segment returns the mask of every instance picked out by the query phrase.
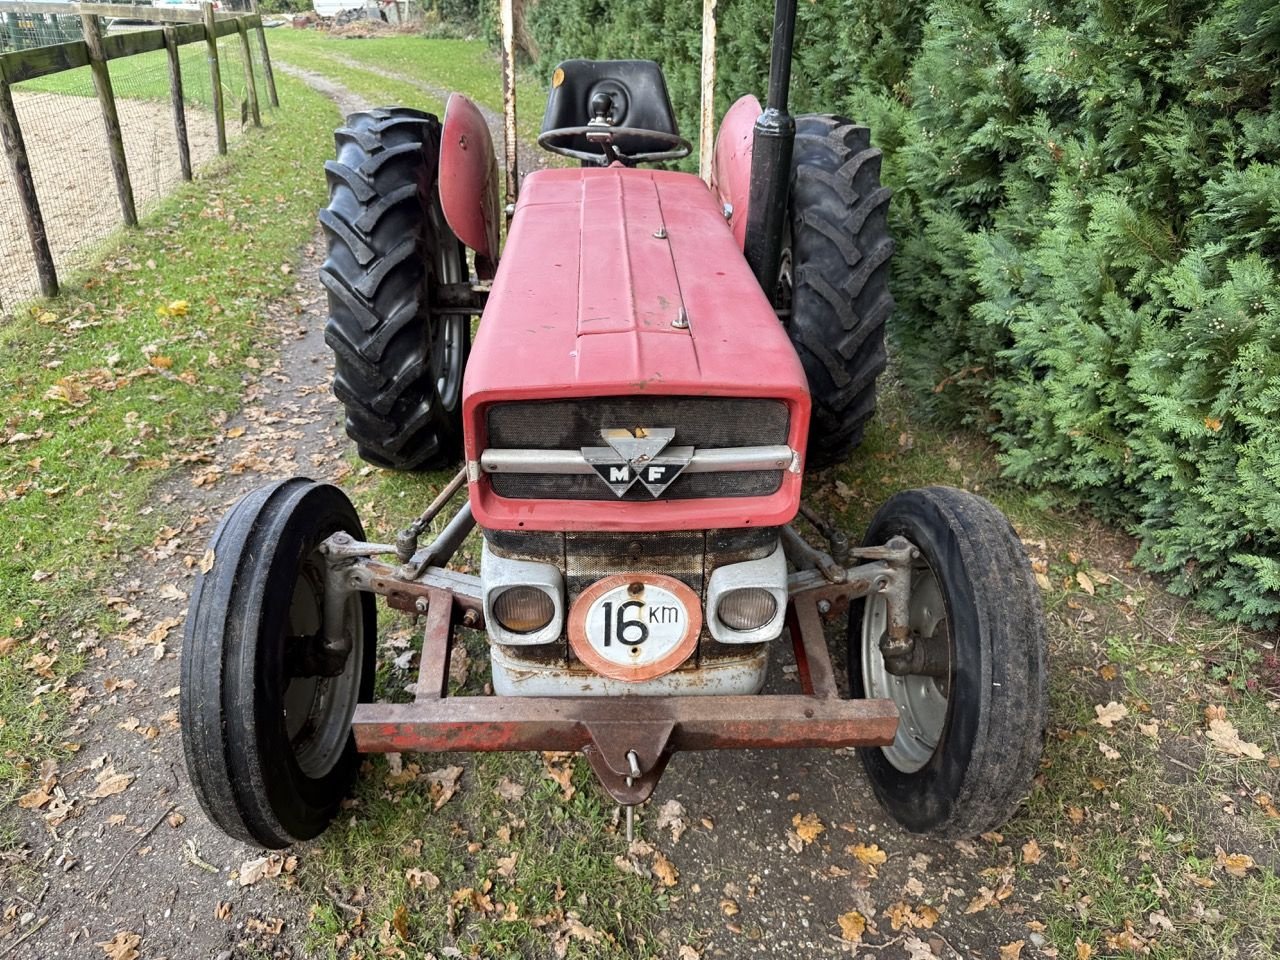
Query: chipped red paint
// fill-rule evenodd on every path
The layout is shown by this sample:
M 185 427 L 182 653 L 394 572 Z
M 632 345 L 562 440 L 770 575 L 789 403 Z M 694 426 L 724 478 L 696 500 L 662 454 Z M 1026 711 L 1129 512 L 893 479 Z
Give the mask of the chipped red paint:
M 696 175 L 614 167 L 539 171 L 526 177 L 505 250 L 467 367 L 464 388 L 465 449 L 468 460 L 477 461 L 484 446 L 484 407 L 493 401 L 654 394 L 777 398 L 787 403 L 791 413 L 789 444 L 803 455 L 810 407 L 805 375 L 786 332 L 752 274 L 714 196 Z M 494 494 L 486 476 L 471 480 L 470 497 L 477 523 L 489 529 L 564 530 L 671 530 L 782 524 L 792 520 L 798 507 L 802 475 L 788 470 L 780 489 L 769 496 L 699 500 L 607 501 L 509 500 Z M 688 327 L 672 324 L 684 309 Z
M 746 95 L 737 100 L 725 115 L 716 138 L 712 175 L 712 188 L 723 205 L 729 205 L 733 211 L 729 221 L 739 249 L 744 248 L 748 208 L 751 162 L 755 123 L 762 111 L 759 101 L 753 95 Z
M 450 227 L 462 242 L 493 264 L 498 256 L 500 220 L 498 169 L 491 135 L 483 116 L 474 103 L 464 96 L 454 93 L 449 97 L 441 137 L 439 172 L 439 191 L 444 215 Z

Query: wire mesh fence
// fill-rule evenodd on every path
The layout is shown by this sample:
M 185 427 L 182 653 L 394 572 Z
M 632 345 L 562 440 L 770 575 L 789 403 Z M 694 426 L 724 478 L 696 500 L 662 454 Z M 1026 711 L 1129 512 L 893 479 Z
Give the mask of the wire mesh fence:
M 64 274 L 91 259 L 125 219 L 103 107 L 89 66 L 75 66 L 9 84 L 6 53 L 33 47 L 13 46 L 0 53 L 0 81 L 12 96 L 13 118 L 25 147 L 25 159 L 55 272 Z M 145 216 L 182 182 L 184 169 L 179 144 L 184 138 L 191 169 L 198 170 L 218 154 L 218 130 L 210 55 L 201 25 L 181 26 L 184 42 L 174 50 L 180 69 L 185 137 L 180 137 L 168 53 L 163 47 L 107 60 L 119 132 L 118 147 L 123 158 L 136 216 Z M 43 282 L 37 245 L 32 242 L 18 171 L 11 161 L 0 168 L 0 316 L 41 291 Z M 256 88 L 261 120 L 270 122 L 265 41 L 247 34 L 253 89 L 245 69 L 244 40 L 233 24 L 218 27 L 217 60 L 226 138 L 231 143 L 255 122 L 251 90 Z M 120 37 L 122 33 L 156 31 L 155 26 L 115 23 L 105 33 L 121 49 L 138 41 Z M 0 31 L 0 44 L 55 37 L 33 22 L 26 31 Z M 78 17 L 57 20 L 75 19 L 74 38 L 84 36 Z M 0 0 L 0 25 L 7 20 Z M 52 41 L 68 45 L 66 37 Z

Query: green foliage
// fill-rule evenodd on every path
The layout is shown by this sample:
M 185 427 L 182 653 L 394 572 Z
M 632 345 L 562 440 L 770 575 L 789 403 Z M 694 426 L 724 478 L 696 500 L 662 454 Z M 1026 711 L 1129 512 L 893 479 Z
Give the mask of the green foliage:
M 906 4 L 834 2 L 800 4 L 793 96 L 796 111 L 841 112 L 869 123 L 886 156 L 884 178 L 896 191 L 892 215 L 898 242 L 894 292 L 900 308 L 892 329 L 897 369 L 934 416 L 980 426 L 997 441 L 1006 475 L 1028 485 L 1061 489 L 1129 527 L 1139 538 L 1138 563 L 1171 576 L 1172 589 L 1218 615 L 1256 626 L 1280 623 L 1280 165 L 1280 7 L 1268 0 L 1120 0 L 1043 5 L 1019 0 L 938 0 Z M 531 19 L 546 69 L 563 57 L 648 56 L 663 63 L 684 130 L 696 130 L 699 6 L 654 0 L 611 6 L 595 0 L 540 0 Z M 760 0 L 727 0 L 720 5 L 718 113 L 740 92 L 764 90 L 771 5 Z

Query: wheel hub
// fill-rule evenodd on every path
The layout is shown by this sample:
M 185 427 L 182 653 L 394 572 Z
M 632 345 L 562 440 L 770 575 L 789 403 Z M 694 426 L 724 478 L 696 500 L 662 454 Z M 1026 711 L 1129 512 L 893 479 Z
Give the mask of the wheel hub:
M 890 672 L 880 648 L 887 626 L 887 604 L 884 598 L 873 595 L 866 600 L 861 651 L 863 676 L 869 697 L 888 697 L 898 707 L 900 718 L 898 735 L 892 745 L 881 748 L 887 760 L 903 773 L 915 773 L 928 763 L 942 738 L 948 716 L 952 651 L 944 600 L 936 577 L 926 563 L 913 564 L 911 594 L 908 607 L 910 631 L 915 644 L 932 647 L 920 661 L 946 664 L 941 676 Z

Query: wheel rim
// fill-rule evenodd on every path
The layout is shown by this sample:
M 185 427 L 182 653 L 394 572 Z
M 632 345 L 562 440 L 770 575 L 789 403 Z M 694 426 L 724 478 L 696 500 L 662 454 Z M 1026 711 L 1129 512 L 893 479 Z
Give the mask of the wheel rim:
M 430 362 L 437 393 L 444 408 L 451 411 L 457 408 L 463 376 L 464 364 L 463 350 L 470 320 L 468 315 L 457 313 L 434 315 L 430 321 Z M 435 282 L 442 284 L 461 283 L 467 281 L 467 273 L 457 240 L 445 222 L 437 204 L 432 209 L 430 215 L 435 236 L 439 241 L 435 257 Z
M 948 677 L 942 678 L 920 675 L 895 676 L 886 669 L 879 644 L 887 629 L 887 603 L 884 597 L 876 595 L 866 598 L 861 652 L 862 672 L 867 695 L 872 698 L 889 698 L 897 706 L 901 720 L 893 744 L 880 748 L 890 764 L 904 773 L 915 773 L 924 767 L 933 756 L 945 730 L 948 715 L 950 676 L 954 661 L 943 596 L 937 578 L 926 563 L 913 564 L 908 620 L 911 634 L 917 643 L 944 643 L 947 648 Z
M 342 673 L 334 677 L 293 676 L 286 679 L 283 703 L 286 734 L 298 765 L 310 779 L 319 779 L 333 770 L 345 751 L 350 733 L 350 726 L 359 697 L 363 667 L 364 628 L 359 594 L 352 594 L 345 607 L 343 629 L 352 642 Z M 324 561 L 318 551 L 313 551 L 300 567 L 291 600 L 286 633 L 282 643 L 290 637 L 315 637 L 323 630 Z

